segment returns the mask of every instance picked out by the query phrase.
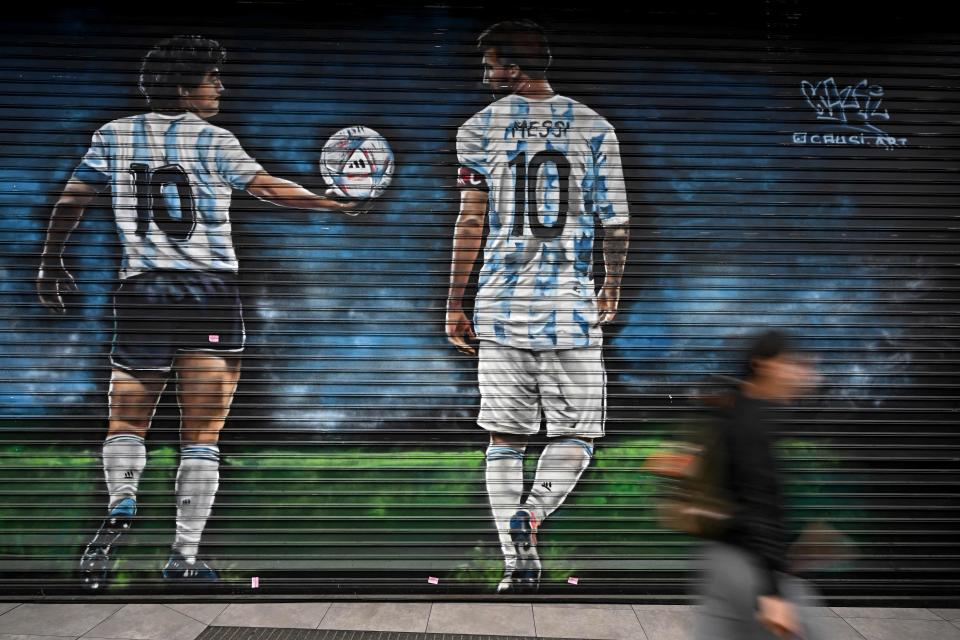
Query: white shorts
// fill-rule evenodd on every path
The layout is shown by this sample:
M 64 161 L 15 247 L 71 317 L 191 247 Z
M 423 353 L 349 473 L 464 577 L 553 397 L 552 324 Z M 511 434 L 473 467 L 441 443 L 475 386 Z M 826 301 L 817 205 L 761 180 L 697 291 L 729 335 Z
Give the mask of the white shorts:
M 478 374 L 481 403 L 478 424 L 486 430 L 499 433 L 525 435 L 536 434 L 540 428 L 542 412 L 546 419 L 548 437 L 569 436 L 596 438 L 603 436 L 606 405 L 606 374 L 600 346 L 559 350 L 537 351 L 514 348 L 490 341 L 482 341 L 480 345 Z

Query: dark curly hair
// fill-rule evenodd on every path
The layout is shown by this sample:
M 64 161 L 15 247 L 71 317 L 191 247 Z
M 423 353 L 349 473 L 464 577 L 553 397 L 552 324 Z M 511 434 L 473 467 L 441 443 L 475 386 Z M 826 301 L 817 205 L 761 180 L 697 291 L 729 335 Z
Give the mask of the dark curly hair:
M 142 63 L 139 80 L 139 88 L 151 109 L 155 111 L 181 111 L 178 87 L 193 87 L 199 85 L 204 75 L 222 64 L 226 56 L 226 51 L 217 41 L 199 36 L 177 36 L 159 41 L 145 56 Z
M 481 52 L 494 48 L 499 63 L 505 65 L 515 64 L 528 76 L 535 79 L 543 79 L 552 61 L 551 51 L 543 28 L 532 20 L 521 20 L 517 21 L 505 21 L 492 25 L 480 35 L 477 42 L 477 47 Z

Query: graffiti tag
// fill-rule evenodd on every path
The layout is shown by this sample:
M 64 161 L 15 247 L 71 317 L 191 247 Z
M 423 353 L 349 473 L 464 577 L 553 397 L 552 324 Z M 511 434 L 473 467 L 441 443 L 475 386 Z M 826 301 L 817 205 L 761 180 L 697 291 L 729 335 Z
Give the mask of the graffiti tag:
M 814 84 L 805 80 L 801 82 L 801 90 L 808 104 L 815 110 L 817 119 L 838 122 L 846 125 L 851 122 L 864 123 L 878 133 L 883 133 L 873 122 L 890 120 L 889 112 L 883 107 L 884 89 L 878 85 L 868 85 L 866 78 L 855 85 L 850 85 L 840 89 L 832 77 Z
M 907 138 L 891 136 L 877 124 L 891 121 L 890 113 L 883 105 L 885 93 L 881 85 L 871 85 L 865 78 L 854 84 L 843 87 L 838 86 L 834 77 L 814 83 L 805 80 L 801 81 L 801 91 L 806 101 L 813 109 L 818 121 L 835 123 L 847 130 L 857 131 L 855 135 L 793 133 L 792 144 L 811 145 L 847 145 L 878 146 L 888 149 L 907 146 Z

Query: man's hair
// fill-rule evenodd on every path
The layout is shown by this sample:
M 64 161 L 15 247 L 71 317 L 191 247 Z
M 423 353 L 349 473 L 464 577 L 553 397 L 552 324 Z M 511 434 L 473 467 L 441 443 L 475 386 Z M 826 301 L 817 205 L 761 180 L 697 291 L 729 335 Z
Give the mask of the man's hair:
M 153 111 L 181 111 L 178 87 L 194 87 L 199 85 L 204 75 L 222 64 L 226 56 L 226 51 L 217 41 L 199 36 L 177 36 L 159 41 L 145 56 L 142 63 L 139 80 L 139 88 Z
M 543 29 L 535 22 L 528 20 L 506 21 L 495 24 L 487 29 L 478 37 L 477 48 L 481 51 L 495 49 L 498 61 L 503 65 L 515 64 L 528 76 L 535 79 L 543 79 L 552 61 L 549 45 Z
M 767 330 L 751 338 L 747 352 L 746 364 L 746 378 L 752 378 L 756 376 L 755 365 L 757 360 L 768 360 L 794 351 L 790 336 L 785 332 L 778 330 Z

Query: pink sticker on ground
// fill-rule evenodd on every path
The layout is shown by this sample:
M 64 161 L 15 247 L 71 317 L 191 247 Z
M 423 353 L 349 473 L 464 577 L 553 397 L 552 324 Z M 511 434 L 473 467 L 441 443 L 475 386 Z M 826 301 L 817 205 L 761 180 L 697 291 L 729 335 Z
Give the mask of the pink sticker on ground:
M 208 335 L 208 341 L 211 343 L 219 343 L 220 339 L 220 336 L 216 334 L 212 334 Z
M 437 577 L 430 576 L 427 581 L 431 584 L 435 584 L 433 585 L 439 584 L 439 578 Z
M 568 584 L 574 585 L 578 585 L 579 581 L 579 579 L 580 578 L 571 576 L 572 577 L 568 577 L 568 581 L 567 579 Z
M 252 577 L 251 580 L 251 588 L 255 589 L 259 588 L 259 577 Z

